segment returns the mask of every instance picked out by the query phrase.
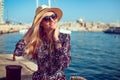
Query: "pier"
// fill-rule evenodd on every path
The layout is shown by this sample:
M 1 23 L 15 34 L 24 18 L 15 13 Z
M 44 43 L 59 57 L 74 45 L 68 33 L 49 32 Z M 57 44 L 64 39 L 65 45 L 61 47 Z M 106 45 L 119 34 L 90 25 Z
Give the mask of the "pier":
M 13 57 L 12 54 L 0 54 L 0 80 L 6 80 L 6 66 L 11 65 L 17 65 L 22 66 L 21 73 L 21 80 L 32 80 L 32 73 L 37 70 L 37 65 L 31 61 L 28 60 L 22 57 L 17 57 L 16 55 L 16 61 L 13 61 L 12 58 Z M 85 78 L 78 76 L 72 76 L 71 75 L 70 80 L 87 80 Z
M 37 65 L 36 64 L 32 62 L 27 60 L 27 59 L 22 58 L 24 57 L 16 57 L 16 61 L 13 61 L 12 58 L 12 54 L 0 54 L 0 80 L 6 80 L 6 66 L 9 65 L 18 65 L 22 66 L 21 73 L 21 80 L 32 80 L 32 73 L 37 70 Z

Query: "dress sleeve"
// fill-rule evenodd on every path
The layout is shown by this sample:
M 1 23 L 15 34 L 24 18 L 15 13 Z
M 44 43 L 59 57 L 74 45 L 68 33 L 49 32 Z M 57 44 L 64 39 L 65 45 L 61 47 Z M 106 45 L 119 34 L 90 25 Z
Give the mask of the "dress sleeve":
M 24 48 L 26 44 L 25 45 L 25 41 L 21 39 L 21 40 L 18 41 L 15 48 L 14 53 L 14 55 L 18 56 L 22 56 L 24 52 Z
M 55 50 L 56 54 L 59 54 L 59 57 L 60 63 L 64 69 L 65 68 L 68 67 L 71 60 L 71 54 L 70 49 L 71 51 L 70 40 L 70 35 L 69 34 L 65 34 L 60 37 L 60 38 L 62 46 L 60 49 L 57 49 L 55 46 Z

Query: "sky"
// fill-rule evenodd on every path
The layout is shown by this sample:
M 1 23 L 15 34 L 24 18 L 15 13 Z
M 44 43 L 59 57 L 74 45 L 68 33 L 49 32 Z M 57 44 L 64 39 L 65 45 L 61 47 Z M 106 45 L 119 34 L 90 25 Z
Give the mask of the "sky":
M 68 22 L 75 21 L 81 18 L 85 21 L 88 22 L 102 22 L 106 23 L 115 22 L 120 22 L 120 0 L 51 0 L 51 7 L 56 7 L 61 8 L 63 12 L 63 16 L 61 20 L 61 22 Z M 27 23 L 32 23 L 35 14 L 36 4 L 36 0 L 4 0 L 4 21 L 9 20 L 13 22 L 14 23 L 20 23 L 18 22 Z M 49 5 L 48 4 L 48 0 L 39 0 L 39 6 L 43 4 Z

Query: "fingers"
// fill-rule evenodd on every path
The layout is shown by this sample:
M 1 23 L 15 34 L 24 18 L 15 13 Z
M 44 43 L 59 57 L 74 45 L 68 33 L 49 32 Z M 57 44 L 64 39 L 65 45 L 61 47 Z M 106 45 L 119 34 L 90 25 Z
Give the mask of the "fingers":
M 13 61 L 16 61 L 16 58 L 14 54 L 13 57 Z
M 54 39 L 55 41 L 59 40 L 58 35 L 59 37 L 59 26 L 57 26 L 54 32 Z

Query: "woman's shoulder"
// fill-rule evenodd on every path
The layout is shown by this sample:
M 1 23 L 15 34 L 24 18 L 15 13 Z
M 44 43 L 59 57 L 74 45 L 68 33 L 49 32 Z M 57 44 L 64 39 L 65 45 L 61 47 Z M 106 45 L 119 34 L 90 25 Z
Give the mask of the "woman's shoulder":
M 70 34 L 62 33 L 60 33 L 60 36 L 70 36 Z
M 61 32 L 59 38 L 63 40 L 70 39 L 70 34 L 62 33 Z
M 17 43 L 16 45 L 20 45 L 18 44 L 25 45 L 26 43 L 26 41 L 24 39 L 20 39 Z

